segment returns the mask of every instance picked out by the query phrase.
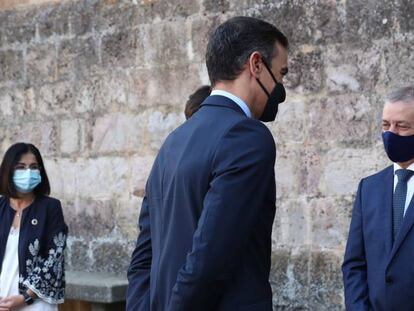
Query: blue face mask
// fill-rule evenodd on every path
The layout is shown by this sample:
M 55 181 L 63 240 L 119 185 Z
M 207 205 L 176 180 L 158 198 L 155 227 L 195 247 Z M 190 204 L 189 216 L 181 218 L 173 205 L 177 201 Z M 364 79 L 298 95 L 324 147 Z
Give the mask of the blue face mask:
M 13 181 L 17 191 L 21 193 L 29 193 L 33 191 L 41 182 L 41 178 L 40 171 L 38 170 L 34 170 L 28 169 L 26 170 L 15 170 L 13 178 Z
M 391 161 L 399 163 L 408 161 L 414 158 L 414 135 L 408 136 L 401 136 L 394 133 L 390 131 L 386 131 L 382 133 L 383 142 L 386 152 Z

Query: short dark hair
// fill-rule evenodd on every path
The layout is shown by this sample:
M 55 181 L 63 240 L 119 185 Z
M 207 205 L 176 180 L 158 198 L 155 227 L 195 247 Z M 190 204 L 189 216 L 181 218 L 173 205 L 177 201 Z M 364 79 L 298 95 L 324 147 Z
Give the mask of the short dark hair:
M 230 80 L 236 79 L 249 57 L 253 52 L 257 51 L 261 54 L 266 65 L 271 66 L 272 59 L 277 53 L 277 49 L 274 48 L 277 41 L 283 47 L 288 48 L 288 41 L 285 35 L 281 32 L 273 25 L 257 18 L 238 16 L 230 19 L 222 24 L 213 32 L 208 43 L 206 55 L 206 63 L 211 84 L 214 88 L 215 83 L 219 81 Z
M 184 112 L 186 119 L 190 118 L 200 107 L 200 106 L 205 99 L 210 95 L 211 91 L 211 87 L 207 85 L 202 85 L 204 86 L 199 87 L 195 92 L 190 95 L 186 103 Z
M 40 172 L 42 181 L 33 191 L 35 196 L 44 195 L 50 195 L 50 185 L 49 181 L 44 165 L 43 160 L 39 151 L 33 144 L 25 143 L 16 143 L 9 148 L 6 152 L 3 158 L 2 162 L 0 166 L 0 195 L 10 198 L 18 198 L 17 192 L 13 180 L 14 171 L 16 166 L 23 155 L 28 153 L 32 153 L 35 157 L 40 167 Z

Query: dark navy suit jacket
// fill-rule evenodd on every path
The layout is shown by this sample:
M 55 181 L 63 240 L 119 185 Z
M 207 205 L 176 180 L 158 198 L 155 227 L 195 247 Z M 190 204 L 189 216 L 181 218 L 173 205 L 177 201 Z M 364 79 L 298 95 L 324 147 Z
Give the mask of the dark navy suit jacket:
M 275 146 L 273 138 L 266 126 L 259 121 L 247 117 L 236 103 L 225 97 L 215 95 L 207 98 L 197 113 L 169 135 L 158 154 L 148 180 L 139 221 L 140 234 L 132 258 L 128 274 L 127 311 L 166 311 L 241 310 L 272 311 L 272 293 L 268 279 L 270 270 L 272 226 L 275 214 L 275 179 L 274 174 Z
M 344 281 L 346 309 L 350 311 L 364 310 L 387 311 L 414 311 L 414 233 L 413 229 L 414 217 L 414 200 L 411 201 L 404 218 L 402 227 L 394 243 L 392 241 L 392 203 L 394 174 L 391 166 L 376 174 L 364 179 L 360 182 L 351 221 L 349 236 L 342 269 Z

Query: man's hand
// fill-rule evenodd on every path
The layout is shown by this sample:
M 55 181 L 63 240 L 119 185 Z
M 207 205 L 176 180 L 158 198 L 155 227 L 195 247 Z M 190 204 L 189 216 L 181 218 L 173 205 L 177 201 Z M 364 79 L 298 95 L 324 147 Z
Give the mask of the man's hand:
M 12 295 L 14 296 L 9 296 L 1 299 L 0 302 L 0 311 L 9 311 L 13 308 L 24 305 L 25 304 L 23 295 Z

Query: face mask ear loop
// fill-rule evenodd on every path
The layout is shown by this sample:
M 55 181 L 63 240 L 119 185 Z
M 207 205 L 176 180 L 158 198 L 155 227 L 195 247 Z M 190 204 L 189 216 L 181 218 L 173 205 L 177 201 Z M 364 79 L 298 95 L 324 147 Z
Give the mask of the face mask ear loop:
M 266 94 L 269 99 L 270 95 L 270 94 L 266 89 L 262 83 L 258 78 L 256 78 L 257 82 L 258 82 L 262 89 Z
M 276 85 L 277 83 L 278 85 L 278 82 L 270 69 L 270 67 L 265 63 L 267 62 L 263 61 L 264 66 L 265 66 L 272 78 Z

